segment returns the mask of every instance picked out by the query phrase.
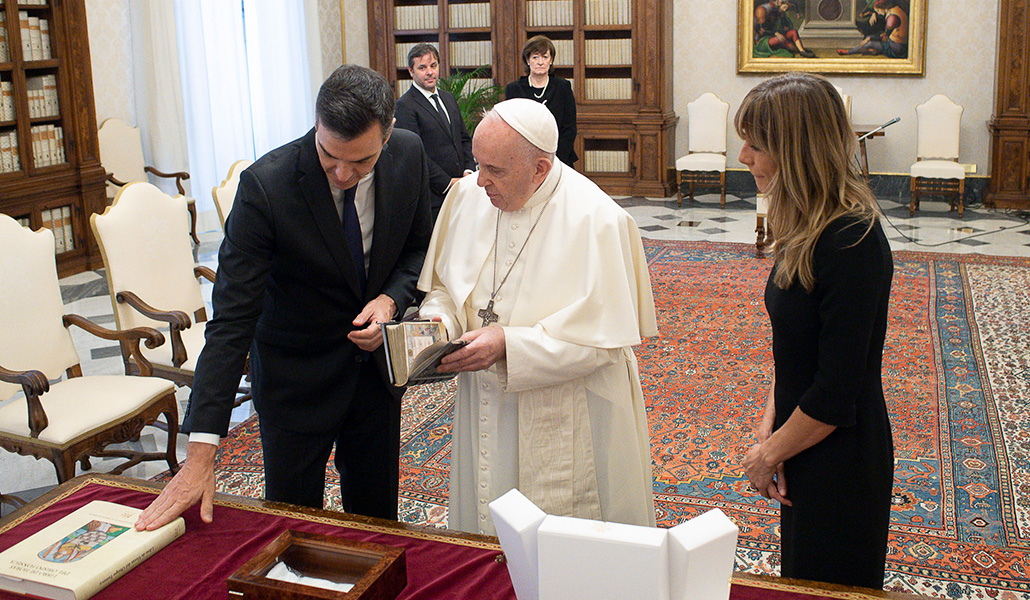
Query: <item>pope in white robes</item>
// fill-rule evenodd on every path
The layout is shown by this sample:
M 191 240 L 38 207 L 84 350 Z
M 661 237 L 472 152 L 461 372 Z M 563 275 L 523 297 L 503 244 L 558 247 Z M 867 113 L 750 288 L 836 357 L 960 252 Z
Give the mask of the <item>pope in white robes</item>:
M 634 220 L 594 183 L 554 158 L 558 130 L 548 110 L 541 104 L 520 98 L 499 103 L 483 120 L 475 132 L 472 150 L 481 170 L 458 181 L 443 203 L 418 286 L 427 294 L 420 308 L 421 317 L 442 319 L 451 338 L 464 338 L 470 344 L 446 357 L 441 369 L 459 371 L 454 413 L 450 473 L 449 524 L 452 529 L 494 534 L 487 503 L 515 487 L 547 513 L 651 526 L 655 524 L 649 433 L 633 345 L 657 333 L 653 297 L 642 243 Z

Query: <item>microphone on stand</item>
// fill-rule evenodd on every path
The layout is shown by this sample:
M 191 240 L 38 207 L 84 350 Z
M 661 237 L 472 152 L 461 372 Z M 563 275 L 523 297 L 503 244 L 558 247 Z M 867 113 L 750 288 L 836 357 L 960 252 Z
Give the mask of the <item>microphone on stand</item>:
M 861 141 L 886 128 L 900 121 L 900 117 L 894 117 L 894 118 L 859 137 L 857 141 Z

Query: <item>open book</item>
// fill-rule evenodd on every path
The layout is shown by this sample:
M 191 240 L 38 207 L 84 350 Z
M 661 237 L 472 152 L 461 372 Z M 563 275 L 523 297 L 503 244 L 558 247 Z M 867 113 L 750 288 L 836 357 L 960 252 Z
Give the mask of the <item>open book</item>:
M 391 383 L 396 386 L 411 385 L 449 379 L 454 377 L 457 373 L 440 373 L 436 370 L 444 356 L 468 343 L 462 340 L 448 341 L 445 328 L 441 322 L 416 320 L 414 321 L 393 321 L 382 323 L 383 341 Z
M 93 501 L 0 553 L 0 589 L 42 598 L 69 600 L 83 600 L 93 595 L 181 535 L 186 530 L 182 516 L 158 530 L 139 532 L 133 526 L 143 510 L 103 501 Z

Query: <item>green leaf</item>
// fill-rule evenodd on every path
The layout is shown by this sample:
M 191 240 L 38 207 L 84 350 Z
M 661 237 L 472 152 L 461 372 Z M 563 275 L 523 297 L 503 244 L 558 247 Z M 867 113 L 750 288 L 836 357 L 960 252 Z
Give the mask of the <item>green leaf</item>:
M 467 129 L 471 135 L 486 112 L 500 101 L 503 90 L 499 85 L 492 83 L 486 86 L 474 87 L 470 84 L 470 80 L 483 78 L 487 70 L 486 66 L 481 66 L 471 71 L 459 71 L 448 77 L 441 77 L 437 82 L 438 87 L 453 94 L 456 99 Z

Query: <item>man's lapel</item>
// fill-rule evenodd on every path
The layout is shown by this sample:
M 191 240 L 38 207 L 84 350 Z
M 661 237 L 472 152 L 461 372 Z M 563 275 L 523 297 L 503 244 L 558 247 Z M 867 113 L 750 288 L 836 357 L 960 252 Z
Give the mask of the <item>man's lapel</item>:
M 394 204 L 390 200 L 394 195 L 393 187 L 396 183 L 390 175 L 393 171 L 394 158 L 388 139 L 374 167 L 374 215 L 373 234 L 367 281 L 369 290 L 379 289 L 385 281 L 387 265 L 392 263 L 385 256 L 399 244 L 403 244 L 403 240 L 394 239 L 390 232 L 394 214 Z
M 349 253 L 341 221 L 333 200 L 326 174 L 321 167 L 315 147 L 314 129 L 302 141 L 299 159 L 299 169 L 298 185 L 322 237 L 333 260 L 356 296 L 361 297 L 361 288 L 356 267 Z
M 447 135 L 453 139 L 453 135 L 450 124 L 445 116 L 441 114 L 431 100 L 418 90 L 411 90 L 417 97 L 417 101 L 420 101 L 420 105 L 432 115 L 437 121 L 441 128 Z M 443 104 L 443 95 L 438 96 Z M 439 88 L 437 92 L 439 95 Z

